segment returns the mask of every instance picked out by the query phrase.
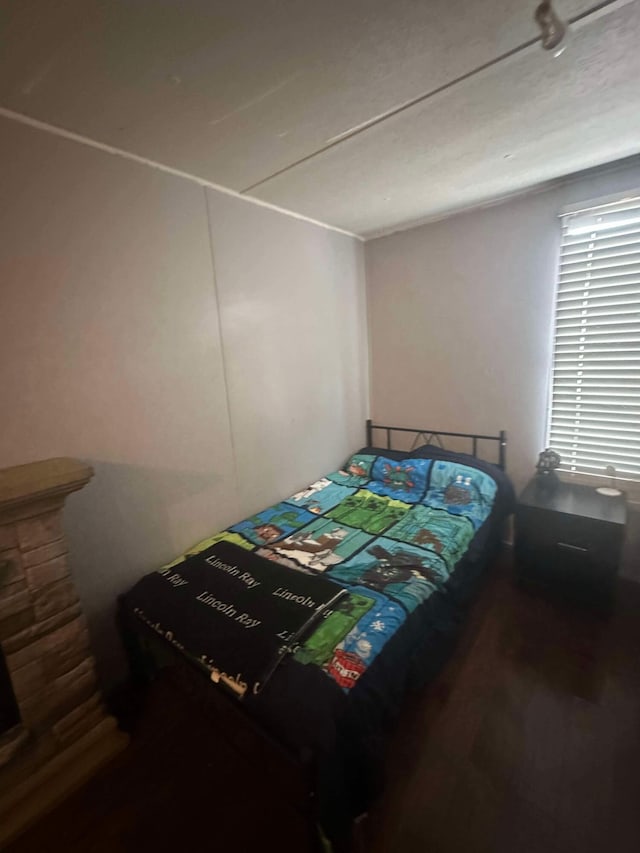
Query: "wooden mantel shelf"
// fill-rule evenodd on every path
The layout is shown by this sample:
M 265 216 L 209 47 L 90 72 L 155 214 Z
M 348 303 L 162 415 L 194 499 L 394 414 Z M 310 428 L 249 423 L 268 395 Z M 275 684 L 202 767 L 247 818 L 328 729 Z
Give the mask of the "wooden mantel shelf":
M 72 492 L 80 489 L 90 480 L 94 473 L 92 467 L 72 458 L 59 457 L 11 467 L 0 470 L 0 513 L 6 509 L 11 509 L 20 505 L 47 498 L 63 497 Z

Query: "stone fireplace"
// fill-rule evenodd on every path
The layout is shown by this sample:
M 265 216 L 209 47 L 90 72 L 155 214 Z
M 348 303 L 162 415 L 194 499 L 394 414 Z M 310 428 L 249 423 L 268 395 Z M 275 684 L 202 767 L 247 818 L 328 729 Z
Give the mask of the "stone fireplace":
M 69 569 L 62 523 L 63 506 L 67 495 L 84 487 L 94 473 L 90 467 L 72 459 L 59 458 L 0 470 L 0 845 L 83 781 L 126 744 L 126 738 L 117 729 L 114 719 L 105 713 L 97 686 L 86 624 Z

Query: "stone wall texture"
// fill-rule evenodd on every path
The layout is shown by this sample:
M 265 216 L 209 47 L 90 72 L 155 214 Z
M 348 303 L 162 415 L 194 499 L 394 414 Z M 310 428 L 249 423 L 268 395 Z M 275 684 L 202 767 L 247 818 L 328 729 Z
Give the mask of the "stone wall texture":
M 91 469 L 85 468 L 88 474 L 80 485 L 76 483 L 66 491 L 58 482 L 54 494 L 36 488 L 32 501 L 27 495 L 3 504 L 0 490 L 0 646 L 6 662 L 21 719 L 17 726 L 0 735 L 0 789 L 18 783 L 80 738 L 92 731 L 114 722 L 104 712 L 97 684 L 87 628 L 69 569 L 62 517 L 65 494 L 80 487 L 91 477 Z

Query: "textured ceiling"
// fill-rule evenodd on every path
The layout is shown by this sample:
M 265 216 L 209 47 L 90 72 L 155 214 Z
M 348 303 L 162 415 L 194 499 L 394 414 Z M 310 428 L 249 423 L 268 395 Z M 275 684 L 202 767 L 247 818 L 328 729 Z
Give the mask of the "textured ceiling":
M 464 207 L 582 169 L 640 152 L 640 0 L 615 3 L 603 14 L 585 18 L 574 30 L 568 50 L 556 61 L 535 45 L 495 63 L 538 35 L 532 16 L 535 0 L 323 0 L 87 0 L 0 0 L 0 106 L 359 234 L 371 234 Z M 566 19 L 583 14 L 596 4 L 582 0 L 557 0 L 557 8 Z M 357 127 L 433 92 L 431 96 L 355 133 Z

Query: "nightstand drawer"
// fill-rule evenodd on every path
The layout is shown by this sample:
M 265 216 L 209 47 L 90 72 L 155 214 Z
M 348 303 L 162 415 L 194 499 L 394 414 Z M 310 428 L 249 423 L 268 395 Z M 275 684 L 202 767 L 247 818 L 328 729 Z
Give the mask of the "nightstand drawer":
M 525 540 L 517 544 L 516 555 L 517 576 L 519 581 L 525 584 L 545 588 L 551 594 L 580 602 L 593 604 L 597 607 L 607 607 L 610 603 L 617 566 L 615 560 L 603 561 L 597 552 L 565 547 L 560 543 L 551 544 L 546 547 L 529 547 Z
M 535 509 L 521 509 L 518 513 L 516 523 L 519 537 L 536 551 L 545 552 L 558 560 L 565 558 L 573 563 L 580 560 L 594 560 L 605 565 L 615 566 L 618 562 L 621 540 L 619 527 L 603 522 Z

